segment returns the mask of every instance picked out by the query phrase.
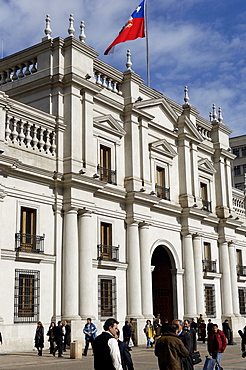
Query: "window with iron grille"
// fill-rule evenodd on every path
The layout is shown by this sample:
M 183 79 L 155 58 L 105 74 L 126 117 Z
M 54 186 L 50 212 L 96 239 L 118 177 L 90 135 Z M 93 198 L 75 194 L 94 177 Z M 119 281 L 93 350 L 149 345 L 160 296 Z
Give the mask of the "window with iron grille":
M 204 286 L 205 298 L 205 303 L 206 315 L 210 317 L 216 317 L 216 313 L 215 296 L 215 289 L 214 285 L 210 284 L 212 285 L 206 285 Z
M 111 317 L 116 317 L 116 277 L 106 276 L 99 276 L 98 279 L 98 301 L 99 307 L 98 309 L 100 318 Z
M 243 288 L 238 288 L 239 300 L 239 306 L 240 314 L 245 316 L 246 314 L 246 288 L 242 287 Z
M 14 322 L 24 323 L 28 323 L 37 322 L 39 319 L 39 302 L 40 280 L 40 272 L 31 270 L 21 270 L 17 269 L 15 272 L 15 288 L 14 311 Z
M 236 176 L 241 175 L 241 169 L 239 164 L 238 166 L 234 166 L 234 175 Z
M 245 157 L 246 155 L 246 147 L 243 147 L 241 148 L 242 152 L 242 156 Z

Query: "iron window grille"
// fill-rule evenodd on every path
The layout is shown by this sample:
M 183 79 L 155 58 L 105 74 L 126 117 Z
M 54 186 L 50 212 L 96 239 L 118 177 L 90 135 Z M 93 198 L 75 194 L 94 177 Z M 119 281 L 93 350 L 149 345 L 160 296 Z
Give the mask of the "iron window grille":
M 99 164 L 97 167 L 97 172 L 101 181 L 104 181 L 111 184 L 116 185 L 117 185 L 116 180 L 116 170 L 112 170 L 108 168 L 104 167 L 101 167 Z
M 217 271 L 216 265 L 216 261 L 206 260 L 201 261 L 203 262 L 203 271 L 205 272 L 209 272 L 216 273 Z
M 32 270 L 23 270 L 15 269 L 15 285 L 14 308 L 14 323 L 30 323 L 37 322 L 39 319 L 40 283 L 40 272 Z
M 98 310 L 99 318 L 104 319 L 102 318 L 109 317 L 116 317 L 117 312 L 116 311 L 117 306 L 116 291 L 116 277 L 108 276 L 98 276 Z
M 23 233 L 16 233 L 15 236 L 15 250 L 17 251 L 21 251 L 37 253 L 44 253 L 44 241 L 45 235 L 41 236 L 34 235 Z
M 157 197 L 161 198 L 162 199 L 169 200 L 170 202 L 170 188 L 166 188 L 158 185 L 155 185 L 155 189 Z
M 214 285 L 210 284 L 212 285 L 205 285 L 204 289 L 205 297 L 205 305 L 206 315 L 209 317 L 216 317 L 216 312 L 215 293 L 215 289 Z
M 98 245 L 97 246 L 97 259 L 99 260 L 118 261 L 119 261 L 119 246 L 115 246 L 100 244 Z
M 246 314 L 246 288 L 238 288 L 239 302 L 239 306 L 240 314 L 245 316 Z
M 237 270 L 237 274 L 240 276 L 246 276 L 246 266 L 238 265 L 236 266 Z

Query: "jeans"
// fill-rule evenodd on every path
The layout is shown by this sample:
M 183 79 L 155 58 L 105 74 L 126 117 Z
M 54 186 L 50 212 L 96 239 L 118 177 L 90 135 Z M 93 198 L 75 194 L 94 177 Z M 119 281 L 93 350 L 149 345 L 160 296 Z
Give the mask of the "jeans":
M 220 363 L 222 357 L 222 353 L 214 352 L 212 354 L 212 358 L 215 359 L 217 358 L 217 362 Z M 219 368 L 216 363 L 215 368 L 216 370 L 220 369 Z
M 93 350 L 94 339 L 92 335 L 91 337 L 88 338 L 90 339 L 86 339 L 86 345 L 84 350 L 84 354 L 86 357 L 88 349 L 89 345 L 89 343 L 91 343 L 92 349 Z
M 152 338 L 147 338 L 147 347 L 152 347 L 153 346 L 153 342 L 152 341 L 151 342 Z

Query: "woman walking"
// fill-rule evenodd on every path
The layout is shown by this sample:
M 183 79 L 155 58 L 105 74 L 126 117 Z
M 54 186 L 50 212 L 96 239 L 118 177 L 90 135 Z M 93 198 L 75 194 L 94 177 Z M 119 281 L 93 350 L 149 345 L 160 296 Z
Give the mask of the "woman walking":
M 147 320 L 146 323 L 144 330 L 145 334 L 146 334 L 147 342 L 147 348 L 153 347 L 155 333 L 153 325 L 152 325 L 150 320 Z
M 53 354 L 53 352 L 55 348 L 55 334 L 56 326 L 55 322 L 51 322 L 50 326 L 49 327 L 49 331 L 48 329 L 47 336 L 49 337 L 48 341 L 50 342 L 50 346 L 49 351 L 50 349 L 50 354 Z
M 42 356 L 42 350 L 44 346 L 44 330 L 43 325 L 41 321 L 38 321 L 36 331 L 34 341 L 35 339 L 35 347 L 36 347 L 38 351 L 38 355 L 41 356 Z

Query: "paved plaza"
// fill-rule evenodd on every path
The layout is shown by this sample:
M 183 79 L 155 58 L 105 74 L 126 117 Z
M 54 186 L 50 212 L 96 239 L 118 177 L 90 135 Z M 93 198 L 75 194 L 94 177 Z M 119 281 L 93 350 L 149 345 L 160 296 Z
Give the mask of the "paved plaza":
M 41 370 L 47 368 L 52 368 L 52 370 L 75 370 L 79 369 L 88 370 L 93 370 L 93 357 L 89 349 L 88 356 L 80 360 L 73 360 L 69 358 L 69 350 L 65 353 L 63 358 L 54 357 L 50 355 L 48 350 L 45 350 L 42 357 L 37 356 L 37 352 L 35 351 L 27 353 L 18 353 L 0 354 L 0 369 L 19 370 L 23 369 L 30 370 L 34 369 L 37 370 Z M 142 346 L 140 347 L 133 348 L 132 355 L 135 370 L 158 370 L 157 359 L 154 355 L 154 349 L 148 349 Z M 246 370 L 246 359 L 241 358 L 240 344 L 238 341 L 237 345 L 231 346 L 227 346 L 226 352 L 224 353 L 221 364 L 224 370 L 231 370 L 242 369 Z M 207 354 L 206 345 L 199 343 L 198 346 L 204 360 Z M 204 361 L 203 363 L 195 366 L 195 370 L 202 370 Z

